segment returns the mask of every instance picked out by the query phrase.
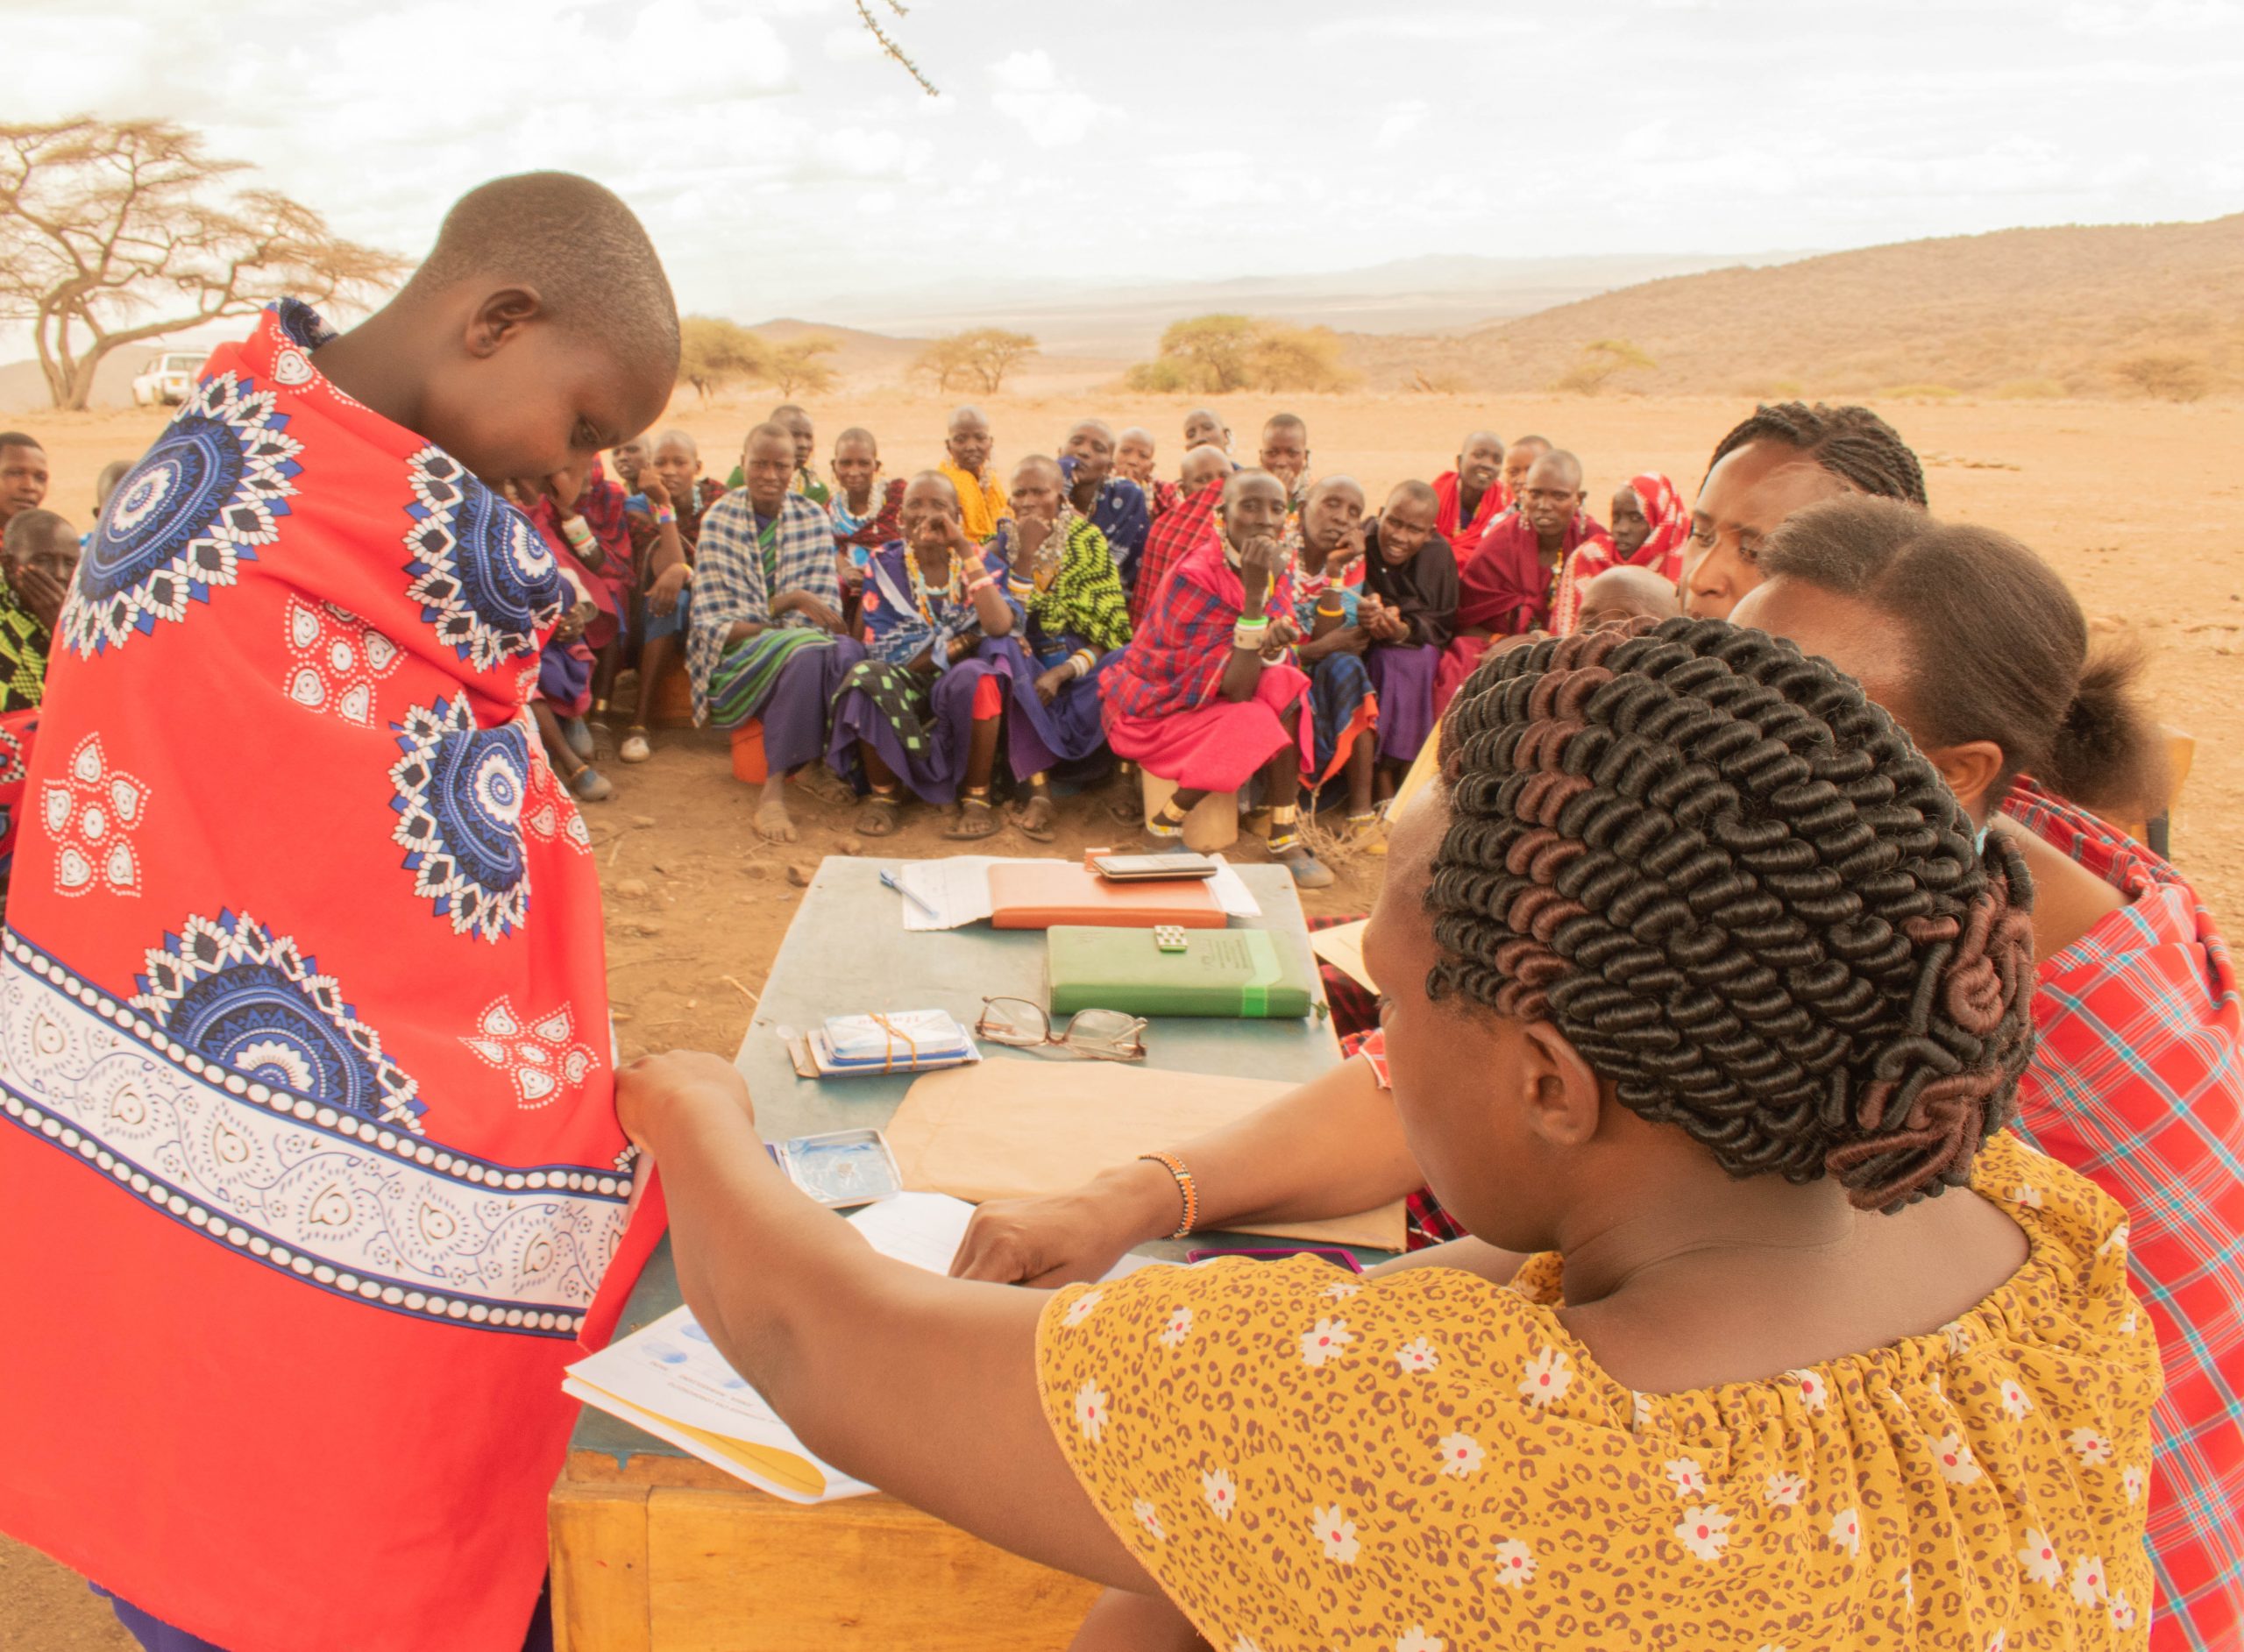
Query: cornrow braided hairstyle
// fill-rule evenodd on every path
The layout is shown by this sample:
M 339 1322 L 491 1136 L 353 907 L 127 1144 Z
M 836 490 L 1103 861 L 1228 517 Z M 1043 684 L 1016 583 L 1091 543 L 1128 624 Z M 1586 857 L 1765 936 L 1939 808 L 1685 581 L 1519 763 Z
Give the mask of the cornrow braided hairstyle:
M 2022 861 L 1999 835 L 1978 847 L 1973 826 L 1930 764 L 1855 682 L 1786 642 L 1720 620 L 1679 619 L 1572 635 L 1495 655 L 1467 684 L 1445 723 L 1444 775 L 1451 813 L 1426 898 L 1441 956 L 1427 983 L 1431 996 L 1457 993 L 1502 1015 L 1552 1022 L 1632 1111 L 1690 1132 L 1734 1176 L 1836 1177 L 1857 1207 L 1888 1211 L 1967 1179 L 1978 1146 L 2012 1116 L 2017 1078 L 2032 1052 L 2030 887 Z
M 1736 427 L 1717 444 L 1708 471 L 1735 450 L 1756 441 L 1774 441 L 1790 446 L 1862 493 L 1928 507 L 1928 498 L 1921 461 L 1892 426 L 1868 408 L 1857 405 L 1832 406 L 1792 401 L 1758 405 L 1753 415 Z

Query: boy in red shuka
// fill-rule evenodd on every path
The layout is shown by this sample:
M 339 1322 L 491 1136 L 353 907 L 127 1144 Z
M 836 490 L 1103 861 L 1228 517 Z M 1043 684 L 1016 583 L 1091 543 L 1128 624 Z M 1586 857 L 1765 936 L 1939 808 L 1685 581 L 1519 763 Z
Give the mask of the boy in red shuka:
M 0 1528 L 89 1576 L 145 1645 L 264 1652 L 351 1648 L 516 1652 L 531 1624 L 545 1565 L 544 1501 L 577 1407 L 560 1391 L 563 1366 L 605 1335 L 661 1223 L 614 1116 L 599 885 L 587 834 L 523 712 L 565 589 L 551 550 L 499 486 L 535 488 L 651 423 L 675 382 L 677 310 L 654 248 L 626 205 L 587 179 L 541 173 L 486 183 L 455 205 L 428 260 L 389 305 L 344 336 L 290 301 L 210 358 L 198 388 L 107 500 L 60 622 L 0 960 Z

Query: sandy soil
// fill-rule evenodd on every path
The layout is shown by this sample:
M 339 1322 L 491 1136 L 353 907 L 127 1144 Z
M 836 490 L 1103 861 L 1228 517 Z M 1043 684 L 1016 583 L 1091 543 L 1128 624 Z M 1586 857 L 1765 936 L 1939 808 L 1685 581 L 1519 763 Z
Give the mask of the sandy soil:
M 2244 407 L 1949 401 L 1881 408 L 1926 457 L 1935 511 L 2014 531 L 2060 567 L 2101 629 L 2139 631 L 2153 648 L 2153 684 L 2165 720 L 2197 737 L 2196 765 L 2174 811 L 2174 854 L 2217 912 L 2235 912 L 2244 886 L 2244 490 L 2230 462 L 2244 436 Z M 734 1050 L 794 906 L 789 867 L 863 847 L 849 834 L 848 805 L 818 787 L 795 788 L 801 842 L 776 849 L 754 836 L 751 791 L 732 782 L 721 739 L 683 733 L 658 736 L 656 759 L 638 769 L 603 762 L 618 794 L 587 811 L 609 899 L 610 976 L 619 1040 L 626 1057 L 664 1046 Z M 1731 399 L 1363 397 L 1289 399 L 1309 422 L 1317 471 L 1347 470 L 1374 491 L 1445 468 L 1465 430 L 1493 423 L 1507 438 L 1536 430 L 1572 447 L 1583 459 L 1595 503 L 1639 470 L 1663 470 L 1690 487 L 1718 436 L 1747 408 Z M 0 1539 L 0 1645 L 37 1652 L 86 1652 L 131 1644 L 67 1573 Z M 988 401 L 1002 460 L 1060 442 L 1070 420 L 1089 410 L 1154 431 L 1164 471 L 1173 472 L 1187 402 L 1030 380 L 1024 394 Z M 99 466 L 140 451 L 160 421 L 146 412 L 43 416 L 26 422 L 48 443 L 56 473 L 50 505 L 82 523 Z M 815 401 L 822 443 L 846 424 L 863 423 L 884 436 L 891 472 L 935 462 L 946 402 L 875 388 Z M 767 401 L 697 407 L 689 396 L 672 410 L 721 475 Z M 1006 853 L 1074 853 L 1122 833 L 1095 797 L 1064 805 L 1058 843 L 1041 850 L 1010 830 L 984 847 Z M 1310 899 L 1312 911 L 1362 911 L 1376 890 L 1379 861 L 1361 856 L 1343 859 L 1339 885 Z M 917 810 L 881 854 L 941 854 L 943 820 Z M 1224 407 L 1246 452 L 1274 401 L 1239 397 Z

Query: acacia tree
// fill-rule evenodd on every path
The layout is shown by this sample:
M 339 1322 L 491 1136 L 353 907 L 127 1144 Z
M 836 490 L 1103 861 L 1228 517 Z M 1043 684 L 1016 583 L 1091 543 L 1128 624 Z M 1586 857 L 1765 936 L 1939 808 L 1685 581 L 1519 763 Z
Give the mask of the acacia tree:
M 1206 389 L 1214 392 L 1231 392 L 1246 387 L 1250 376 L 1250 356 L 1256 339 L 1255 323 L 1246 316 L 1217 313 L 1175 322 L 1164 330 L 1158 348 L 1160 357 L 1178 359 L 1200 376 Z
M 931 379 L 940 394 L 948 394 L 955 385 L 967 379 L 974 372 L 966 335 L 962 332 L 931 341 L 912 364 L 912 371 Z
M 997 328 L 984 328 L 969 330 L 958 337 L 969 366 L 984 393 L 994 394 L 1001 390 L 1004 379 L 1015 365 L 1039 352 L 1038 340 L 1031 334 Z
M 836 378 L 834 369 L 816 358 L 837 351 L 838 343 L 823 336 L 813 335 L 792 343 L 770 347 L 764 373 L 779 388 L 783 395 L 792 399 L 796 394 L 819 394 L 831 388 Z
M 761 338 L 728 319 L 693 315 L 680 321 L 681 352 L 678 379 L 692 386 L 704 404 L 714 393 L 735 381 L 755 381 L 770 377 L 770 351 Z
M 320 304 L 377 288 L 403 273 L 402 260 L 332 235 L 319 214 L 273 190 L 247 188 L 223 196 L 223 185 L 247 164 L 206 155 L 200 135 L 169 121 L 103 122 L 83 117 L 46 124 L 0 124 L 0 316 L 30 322 L 53 406 L 84 408 L 102 360 L 123 346 L 224 317 L 246 316 L 284 294 Z

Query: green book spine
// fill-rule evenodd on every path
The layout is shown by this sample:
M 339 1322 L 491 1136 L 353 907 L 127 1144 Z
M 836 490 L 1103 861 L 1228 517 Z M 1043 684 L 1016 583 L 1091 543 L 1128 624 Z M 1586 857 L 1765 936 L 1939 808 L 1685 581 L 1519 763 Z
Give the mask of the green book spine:
M 1052 1012 L 1061 1017 L 1092 1007 L 1138 1015 L 1260 1018 L 1297 1017 L 1310 1014 L 1314 994 L 1306 967 L 1281 949 L 1269 932 L 1249 929 L 1187 932 L 1184 951 L 1163 953 L 1149 930 L 1056 926 L 1047 932 Z

